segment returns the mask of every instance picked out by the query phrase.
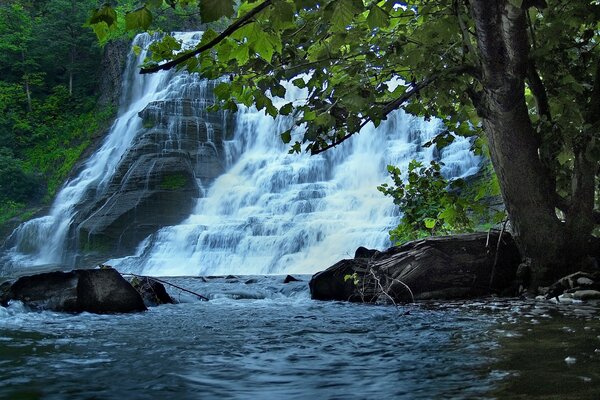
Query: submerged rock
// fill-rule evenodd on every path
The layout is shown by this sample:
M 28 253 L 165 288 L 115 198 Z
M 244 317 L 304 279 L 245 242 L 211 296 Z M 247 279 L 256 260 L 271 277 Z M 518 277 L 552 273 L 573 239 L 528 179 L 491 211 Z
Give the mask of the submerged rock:
M 300 279 L 298 279 L 290 275 L 287 275 L 284 279 L 283 283 L 286 284 L 291 282 L 300 281 Z
M 477 297 L 505 291 L 513 285 L 520 256 L 512 237 L 507 233 L 501 234 L 496 233 L 476 233 L 439 237 L 434 237 L 413 241 L 400 246 L 392 247 L 383 252 L 357 251 L 357 258 L 342 260 L 326 270 L 313 275 L 309 284 L 312 298 L 319 300 L 335 300 L 365 302 L 372 302 L 384 300 L 405 301 L 436 299 L 457 299 Z
M 76 270 L 65 272 L 51 272 L 22 277 L 13 282 L 9 289 L 3 293 L 0 299 L 0 304 L 6 306 L 10 300 L 19 300 L 31 308 L 69 312 L 114 313 L 123 313 L 145 311 L 146 307 L 139 293 L 114 269 L 108 268 L 106 269 Z

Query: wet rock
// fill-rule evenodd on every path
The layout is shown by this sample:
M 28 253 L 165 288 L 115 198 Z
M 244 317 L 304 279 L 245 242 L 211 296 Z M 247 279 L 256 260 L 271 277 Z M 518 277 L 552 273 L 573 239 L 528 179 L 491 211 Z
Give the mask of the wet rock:
M 146 307 L 153 307 L 164 304 L 174 304 L 175 302 L 167 292 L 163 284 L 153 278 L 144 276 L 134 276 L 128 281 L 141 296 Z
M 600 291 L 594 290 L 578 290 L 572 293 L 568 293 L 572 298 L 582 300 L 595 300 L 600 299 Z
M 254 278 L 251 278 L 244 282 L 244 283 L 248 285 L 249 284 L 254 284 L 258 282 L 258 280 Z
M 286 284 L 291 282 L 300 281 L 302 281 L 301 280 L 294 277 L 290 275 L 287 275 L 284 280 L 283 283 Z
M 324 271 L 318 273 L 312 277 L 309 283 L 312 298 L 316 300 L 327 300 L 369 302 L 373 301 L 375 297 L 373 293 L 357 290 L 352 278 L 346 280 L 346 277 L 350 277 L 355 273 L 363 275 L 367 268 L 367 261 L 364 259 L 348 259 L 340 261 Z
M 369 259 L 379 253 L 379 251 L 374 249 L 368 249 L 364 247 L 360 247 L 359 246 L 355 252 L 354 258 L 364 258 Z
M 374 254 L 370 258 L 360 257 L 350 260 L 342 260 L 326 270 L 313 275 L 309 284 L 312 298 L 320 300 L 337 300 L 367 302 L 372 302 L 391 297 L 395 301 L 405 301 L 435 299 L 461 299 L 487 295 L 501 292 L 513 286 L 520 257 L 518 250 L 511 236 L 505 232 L 500 239 L 500 233 L 480 233 L 428 238 L 411 242 Z M 500 241 L 498 258 L 496 256 L 496 245 Z
M 548 298 L 558 297 L 564 293 L 590 290 L 595 291 L 600 290 L 600 273 L 591 273 L 579 271 L 561 278 L 548 288 L 546 296 Z
M 106 269 L 82 270 L 75 270 L 68 272 L 53 272 L 21 277 L 13 283 L 7 293 L 0 301 L 5 305 L 11 300 L 18 300 L 32 308 L 68 312 L 115 313 L 124 313 L 142 311 L 146 310 L 143 300 L 137 291 L 114 269 L 108 268 Z
M 84 256 L 80 257 L 78 265 L 88 265 L 98 260 L 131 254 L 141 241 L 164 226 L 176 225 L 189 216 L 202 192 L 198 184 L 206 187 L 223 173 L 226 162 L 226 152 L 224 143 L 230 136 L 229 121 L 222 112 L 207 112 L 205 108 L 215 103 L 211 83 L 206 87 L 197 83 L 192 76 L 187 78 L 185 89 L 181 89 L 181 97 L 151 102 L 139 114 L 143 124 L 128 150 L 123 156 L 105 189 L 101 192 L 91 191 L 80 204 L 73 220 L 70 235 L 71 250 Z

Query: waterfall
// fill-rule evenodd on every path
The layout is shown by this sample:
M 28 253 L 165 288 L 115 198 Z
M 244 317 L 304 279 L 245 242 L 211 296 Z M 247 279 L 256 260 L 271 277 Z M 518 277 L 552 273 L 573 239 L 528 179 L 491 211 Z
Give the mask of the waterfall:
M 78 206 L 86 202 L 91 202 L 103 193 L 123 156 L 142 127 L 142 119 L 137 115 L 148 103 L 166 98 L 174 89 L 169 87 L 175 72 L 164 72 L 148 75 L 139 75 L 139 68 L 148 54 L 148 46 L 158 37 L 145 34 L 135 36 L 128 56 L 122 83 L 122 93 L 117 117 L 100 148 L 86 161 L 78 175 L 66 182 L 57 195 L 47 216 L 30 220 L 20 225 L 8 238 L 7 243 L 15 245 L 7 251 L 2 260 L 5 267 L 22 268 L 39 265 L 54 264 L 73 264 L 73 253 L 69 251 L 69 238 L 72 222 L 78 211 Z M 197 43 L 200 39 L 200 33 L 182 33 L 175 36 L 187 43 Z M 137 55 L 135 49 L 140 49 Z
M 387 231 L 398 223 L 398 212 L 392 201 L 376 190 L 378 185 L 389 180 L 386 168 L 388 164 L 399 166 L 404 172 L 410 160 L 417 159 L 426 163 L 435 159 L 444 162 L 443 174 L 450 178 L 470 175 L 478 171 L 480 159 L 470 152 L 470 141 L 460 137 L 440 152 L 423 145 L 444 128 L 439 120 L 427 121 L 399 111 L 394 112 L 376 129 L 371 123 L 342 145 L 316 156 L 288 154 L 288 146 L 280 142 L 279 133 L 290 127 L 290 117 L 272 118 L 254 108 L 240 107 L 235 117 L 234 133 L 230 139 L 221 135 L 219 144 L 210 124 L 203 128 L 206 138 L 196 154 L 222 149 L 224 172 L 210 183 L 197 179 L 201 195 L 189 217 L 179 224 L 163 228 L 145 238 L 133 255 L 106 261 L 121 271 L 158 275 L 189 275 L 311 273 L 328 267 L 339 259 L 352 257 L 357 247 L 383 248 L 390 245 Z M 78 204 L 102 193 L 142 126 L 138 113 L 150 103 L 172 96 L 188 73 L 163 72 L 151 75 L 138 75 L 136 68 L 144 58 L 151 38 L 147 35 L 139 35 L 133 44 L 143 49 L 139 55 L 130 54 L 124 81 L 124 93 L 120 113 L 103 145 L 87 162 L 79 175 L 64 185 L 57 197 L 48 216 L 27 222 L 13 233 L 15 247 L 10 250 L 10 259 L 24 265 L 65 263 L 68 235 Z M 286 99 L 274 99 L 281 104 L 291 101 L 301 101 L 307 94 L 288 84 Z M 200 36 L 190 33 L 178 37 L 186 41 Z M 195 107 L 204 107 L 206 103 L 196 102 Z
M 390 245 L 388 231 L 398 223 L 398 213 L 391 200 L 376 190 L 377 185 L 389 180 L 386 167 L 389 163 L 406 170 L 409 161 L 416 158 L 426 163 L 436 158 L 444 163 L 443 174 L 448 177 L 463 177 L 478 171 L 479 159 L 470 152 L 470 141 L 460 137 L 441 152 L 422 146 L 444 128 L 439 120 L 428 122 L 400 111 L 393 112 L 377 129 L 371 123 L 346 143 L 317 156 L 288 154 L 288 148 L 278 139 L 278 133 L 290 127 L 290 120 L 284 117 L 274 119 L 255 109 L 241 107 L 237 114 L 234 137 L 228 146 L 237 156 L 229 169 L 213 183 L 188 219 L 179 225 L 165 228 L 143 241 L 135 255 L 108 261 L 122 271 L 155 275 L 213 275 L 236 274 L 312 273 L 325 268 L 342 258 L 351 258 L 358 246 L 382 248 Z M 306 97 L 306 93 L 288 84 L 286 98 L 280 105 Z

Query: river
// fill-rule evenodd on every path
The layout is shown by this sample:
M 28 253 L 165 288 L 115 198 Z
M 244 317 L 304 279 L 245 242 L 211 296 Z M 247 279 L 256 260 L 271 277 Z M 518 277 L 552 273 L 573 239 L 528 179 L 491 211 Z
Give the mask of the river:
M 600 305 L 591 303 L 557 304 L 544 301 L 495 299 L 455 302 L 427 302 L 400 306 L 356 304 L 310 300 L 306 275 L 301 282 L 283 283 L 283 276 L 234 276 L 208 279 L 179 277 L 166 280 L 208 296 L 212 300 L 205 302 L 170 287 L 169 292 L 181 303 L 151 308 L 145 313 L 117 315 L 72 314 L 28 311 L 18 302 L 0 310 L 0 398 L 5 399 L 309 399 L 596 399 L 600 398 Z

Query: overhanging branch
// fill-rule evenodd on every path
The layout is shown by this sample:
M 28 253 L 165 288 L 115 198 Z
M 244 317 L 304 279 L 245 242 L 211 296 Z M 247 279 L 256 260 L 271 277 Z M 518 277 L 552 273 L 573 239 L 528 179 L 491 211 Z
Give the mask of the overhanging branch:
M 440 74 L 429 77 L 420 82 L 415 84 L 401 96 L 394 100 L 388 103 L 382 108 L 381 113 L 382 119 L 385 119 L 389 113 L 399 108 L 404 103 L 417 94 L 423 89 L 427 87 L 442 77 L 453 74 L 458 74 L 466 72 L 477 73 L 472 66 L 460 66 L 460 67 L 449 69 L 441 72 Z M 361 130 L 366 125 L 370 122 L 372 122 L 372 118 L 368 116 L 360 125 L 358 130 L 347 134 L 343 137 L 335 141 L 324 147 L 315 150 L 311 150 L 311 154 L 314 155 L 321 153 L 342 143 Z
M 168 62 L 149 67 L 141 68 L 140 74 L 145 74 L 157 72 L 161 70 L 169 70 L 180 64 L 201 53 L 212 48 L 229 36 L 245 25 L 248 24 L 253 17 L 272 4 L 272 0 L 265 0 L 246 14 L 238 19 L 230 25 L 221 33 L 207 43 L 190 52 L 181 55 Z

